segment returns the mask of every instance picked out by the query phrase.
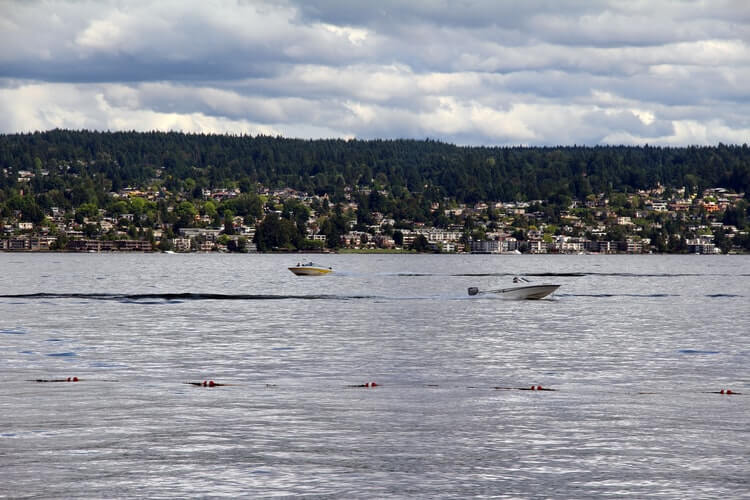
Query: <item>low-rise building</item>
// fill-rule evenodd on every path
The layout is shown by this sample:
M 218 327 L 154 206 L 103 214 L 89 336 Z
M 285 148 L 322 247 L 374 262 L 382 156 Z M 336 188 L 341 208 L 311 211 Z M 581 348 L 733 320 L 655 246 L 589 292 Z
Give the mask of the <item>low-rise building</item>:
M 83 239 L 69 241 L 66 248 L 71 251 L 82 252 L 97 252 L 120 251 L 149 252 L 153 251 L 153 247 L 149 241 L 139 240 L 105 240 Z
M 687 239 L 686 244 L 688 248 L 688 252 L 698 254 L 716 254 L 721 253 L 720 249 L 715 246 L 713 239 L 713 235 L 702 235 L 693 239 Z
M 192 240 L 189 238 L 175 238 L 171 240 L 174 251 L 179 252 L 191 252 L 192 243 L 191 245 Z
M 496 240 L 475 240 L 470 242 L 470 252 L 473 254 L 492 254 L 501 252 L 500 246 L 500 242 Z
M 222 232 L 222 229 L 210 228 L 180 228 L 179 232 L 183 237 L 188 238 L 194 238 L 201 237 L 207 241 L 214 242 Z

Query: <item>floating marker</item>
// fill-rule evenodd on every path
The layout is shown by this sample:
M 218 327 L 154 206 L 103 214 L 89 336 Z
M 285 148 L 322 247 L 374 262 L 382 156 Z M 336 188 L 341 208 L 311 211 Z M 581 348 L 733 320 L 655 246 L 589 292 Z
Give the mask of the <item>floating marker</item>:
M 205 380 L 201 382 L 185 382 L 183 383 L 187 384 L 200 387 L 217 387 L 231 385 L 233 384 L 216 383 L 215 381 L 211 380 L 207 381 Z
M 211 380 L 207 381 L 205 380 L 201 382 L 185 382 L 186 384 L 195 385 L 193 386 L 212 387 L 216 387 L 230 385 L 232 384 L 216 383 L 215 381 Z
M 507 387 L 495 387 L 493 388 L 498 389 L 513 390 L 514 389 L 526 391 L 556 391 L 556 389 L 544 388 L 543 386 L 539 385 L 533 385 L 529 387 L 521 387 L 517 388 Z
M 78 377 L 66 377 L 68 378 L 54 379 L 42 379 L 28 380 L 33 382 L 42 383 L 63 382 L 77 382 L 79 381 Z
M 367 382 L 367 383 L 356 385 L 348 386 L 350 387 L 369 388 L 373 388 L 379 386 L 377 385 L 380 385 L 375 382 Z

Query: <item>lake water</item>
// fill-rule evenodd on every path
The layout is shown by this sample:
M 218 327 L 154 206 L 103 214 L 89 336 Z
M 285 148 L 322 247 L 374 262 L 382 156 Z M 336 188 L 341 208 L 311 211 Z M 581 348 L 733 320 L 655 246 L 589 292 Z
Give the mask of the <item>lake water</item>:
M 325 277 L 296 277 L 285 268 L 311 256 L 289 255 L 138 255 L 10 254 L 0 254 L 0 498 L 234 497 L 441 498 L 491 497 L 506 498 L 748 498 L 750 476 L 750 256 L 656 256 L 316 255 L 311 258 L 338 271 Z M 515 274 L 563 285 L 550 300 L 510 301 L 487 295 L 468 297 L 467 287 L 494 288 L 507 284 Z M 206 387 L 187 384 L 206 380 L 229 385 Z M 554 391 L 519 390 L 537 384 Z M 35 382 L 79 377 L 79 382 Z M 351 387 L 373 381 L 375 388 Z M 720 395 L 722 388 L 743 394 Z

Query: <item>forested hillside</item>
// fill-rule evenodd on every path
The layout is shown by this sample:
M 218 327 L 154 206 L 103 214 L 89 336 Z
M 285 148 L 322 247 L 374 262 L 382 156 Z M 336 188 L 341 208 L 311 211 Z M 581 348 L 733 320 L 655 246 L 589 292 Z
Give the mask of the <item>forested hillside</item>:
M 395 198 L 407 192 L 420 193 L 427 201 L 450 197 L 459 202 L 471 203 L 481 200 L 553 200 L 565 198 L 583 199 L 589 194 L 607 192 L 631 192 L 656 186 L 687 187 L 689 191 L 698 192 L 707 187 L 722 187 L 745 193 L 750 192 L 750 150 L 747 145 L 731 146 L 673 148 L 653 147 L 460 147 L 430 140 L 305 140 L 258 136 L 201 135 L 178 133 L 101 132 L 54 130 L 50 132 L 0 135 L 0 197 L 8 197 L 18 181 L 17 171 L 45 170 L 45 175 L 34 176 L 31 187 L 37 195 L 51 190 L 80 189 L 82 183 L 100 192 L 116 191 L 127 186 L 144 186 L 158 176 L 169 191 L 234 186 L 246 187 L 257 182 L 266 187 L 289 187 L 312 194 L 328 193 L 334 200 L 343 195 L 345 186 L 370 186 L 389 190 Z

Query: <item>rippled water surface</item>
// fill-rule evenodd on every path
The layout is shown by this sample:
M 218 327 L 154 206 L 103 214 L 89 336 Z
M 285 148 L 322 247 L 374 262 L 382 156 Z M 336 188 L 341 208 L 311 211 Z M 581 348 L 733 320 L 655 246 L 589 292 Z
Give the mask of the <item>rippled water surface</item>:
M 524 498 L 747 498 L 750 481 L 750 258 L 742 256 L 487 256 L 317 255 L 313 259 L 338 271 L 325 277 L 296 277 L 285 268 L 309 255 L 128 255 L 0 254 L 0 498 L 232 497 L 307 496 L 350 498 L 461 498 L 477 496 Z M 535 281 L 563 284 L 551 300 L 511 301 L 488 295 L 468 296 L 466 287 L 499 288 L 519 273 Z M 207 380 L 227 385 L 208 387 L 189 384 Z M 377 388 L 354 387 L 374 380 Z M 533 385 L 554 390 L 527 391 Z

